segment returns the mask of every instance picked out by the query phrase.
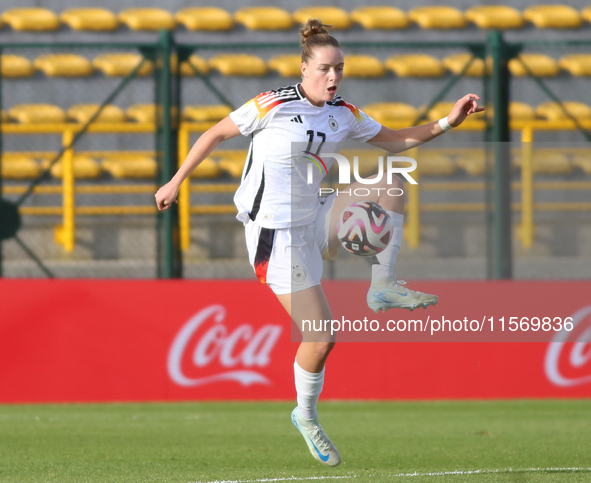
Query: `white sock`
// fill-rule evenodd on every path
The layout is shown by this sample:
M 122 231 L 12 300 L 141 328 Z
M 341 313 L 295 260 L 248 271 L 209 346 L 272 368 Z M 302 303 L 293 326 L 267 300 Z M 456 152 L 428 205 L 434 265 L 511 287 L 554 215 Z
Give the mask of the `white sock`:
M 386 210 L 391 217 L 394 223 L 393 235 L 388 246 L 383 251 L 372 258 L 372 284 L 377 283 L 386 283 L 394 280 L 393 270 L 396 260 L 396 258 L 401 246 L 403 233 L 403 215 L 395 212 Z
M 322 390 L 324 381 L 324 367 L 320 373 L 310 373 L 301 368 L 296 360 L 294 364 L 295 383 L 297 395 L 298 408 L 302 417 L 307 420 L 311 420 L 317 417 L 316 405 L 320 394 Z

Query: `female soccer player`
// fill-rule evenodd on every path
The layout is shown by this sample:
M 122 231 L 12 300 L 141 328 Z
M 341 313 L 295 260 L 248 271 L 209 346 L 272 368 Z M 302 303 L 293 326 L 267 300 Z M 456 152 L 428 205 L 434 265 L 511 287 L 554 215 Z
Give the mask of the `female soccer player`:
M 322 144 L 331 148 L 323 152 L 336 152 L 345 139 L 350 138 L 381 146 L 385 143 L 396 143 L 399 152 L 421 144 L 462 123 L 468 115 L 485 110 L 477 104 L 478 96 L 470 93 L 458 100 L 447 117 L 435 122 L 399 130 L 384 127 L 357 108 L 338 97 L 337 92 L 343 77 L 344 55 L 339 43 L 319 20 L 311 19 L 301 29 L 302 44 L 301 83 L 260 94 L 204 133 L 193 146 L 184 162 L 170 182 L 159 189 L 155 196 L 158 210 L 166 210 L 176 201 L 180 185 L 199 164 L 222 142 L 241 134 L 252 138 L 241 182 L 234 199 L 238 210 L 237 218 L 244 223 L 250 261 L 259 280 L 270 287 L 293 320 L 301 327 L 301 320 L 332 320 L 331 311 L 321 286 L 323 254 L 334 259 L 340 243 L 336 233 L 336 217 L 355 199 L 344 195 L 321 198 L 317 195 L 321 177 L 316 172 L 310 185 L 306 169 L 308 161 L 292 154 L 292 143 L 303 143 L 306 153 L 321 153 Z M 309 340 L 305 337 L 298 349 L 294 365 L 297 406 L 292 413 L 292 422 L 303 436 L 312 455 L 324 465 L 337 466 L 341 459 L 339 453 L 318 422 L 316 404 L 323 386 L 325 362 L 335 343 L 326 333 Z M 367 302 L 374 311 L 401 308 L 413 309 L 437 303 L 437 296 L 410 290 L 394 278 L 393 269 L 402 239 L 404 201 L 402 196 L 389 196 L 386 189 L 381 189 L 363 198 L 380 204 L 394 220 L 394 234 L 388 247 L 374 258 Z M 374 188 L 401 188 L 403 182 L 393 176 L 393 185 L 387 185 L 386 175 Z M 324 162 L 328 170 L 333 160 L 326 158 Z M 367 186 L 355 182 L 351 190 Z

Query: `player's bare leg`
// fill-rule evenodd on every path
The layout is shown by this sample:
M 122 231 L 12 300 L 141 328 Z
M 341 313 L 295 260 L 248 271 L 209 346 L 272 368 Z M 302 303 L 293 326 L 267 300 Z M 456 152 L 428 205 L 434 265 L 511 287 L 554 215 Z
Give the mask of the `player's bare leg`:
M 294 366 L 294 371 L 298 405 L 291 414 L 293 424 L 300 432 L 304 438 L 312 456 L 323 464 L 330 466 L 337 466 L 341 460 L 339 452 L 323 430 L 318 420 L 316 405 L 324 384 L 324 366 L 329 354 L 335 345 L 334 337 L 329 332 L 323 331 L 311 332 L 303 329 L 302 334 L 303 340 L 298 349 Z M 332 313 L 320 284 L 292 294 L 278 295 L 279 300 L 301 330 L 303 320 L 332 320 Z
M 397 255 L 401 247 L 403 232 L 403 219 L 404 207 L 403 184 L 399 177 L 394 176 L 391 184 L 387 184 L 387 177 L 383 176 L 379 183 L 372 185 L 354 183 L 345 190 L 351 193 L 337 196 L 331 216 L 331 223 L 329 235 L 329 256 L 335 260 L 340 242 L 337 235 L 337 218 L 347 206 L 356 201 L 366 200 L 376 202 L 384 208 L 393 220 L 394 226 L 393 235 L 388 246 L 380 253 L 372 258 L 372 268 L 371 285 L 367 295 L 367 304 L 374 312 L 385 311 L 391 308 L 403 308 L 413 310 L 419 307 L 425 307 L 436 304 L 438 300 L 437 296 L 407 289 L 405 280 L 397 280 L 393 271 Z M 354 196 L 355 191 L 366 193 L 369 186 L 376 189 L 371 189 L 368 196 Z M 374 179 L 375 175 L 368 178 Z

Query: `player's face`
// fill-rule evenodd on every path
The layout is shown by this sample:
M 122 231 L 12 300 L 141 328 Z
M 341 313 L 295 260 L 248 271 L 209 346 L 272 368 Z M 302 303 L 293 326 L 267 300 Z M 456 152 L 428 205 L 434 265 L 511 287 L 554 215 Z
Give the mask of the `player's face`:
M 323 106 L 325 102 L 333 100 L 336 95 L 341 81 L 343 77 L 344 57 L 342 50 L 332 47 L 324 47 L 316 49 L 308 63 L 302 63 L 302 71 L 303 77 L 302 86 L 308 98 L 312 104 L 319 106 Z

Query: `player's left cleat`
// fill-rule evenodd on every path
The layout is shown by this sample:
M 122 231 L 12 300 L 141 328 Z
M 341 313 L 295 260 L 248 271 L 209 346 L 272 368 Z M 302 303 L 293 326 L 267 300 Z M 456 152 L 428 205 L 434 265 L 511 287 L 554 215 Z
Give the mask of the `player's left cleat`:
M 412 310 L 421 307 L 425 308 L 430 305 L 435 305 L 438 301 L 438 296 L 411 290 L 406 287 L 407 282 L 403 280 L 391 280 L 381 284 L 377 283 L 372 285 L 369 290 L 367 296 L 367 304 L 374 312 L 385 311 L 392 308 L 402 308 Z
M 291 415 L 292 422 L 297 430 L 301 433 L 304 438 L 313 457 L 323 464 L 329 466 L 334 467 L 340 464 L 341 460 L 340 454 L 332 442 L 328 437 L 319 423 L 317 418 L 310 420 L 305 420 L 300 414 L 296 406 Z

